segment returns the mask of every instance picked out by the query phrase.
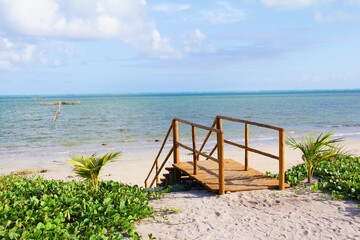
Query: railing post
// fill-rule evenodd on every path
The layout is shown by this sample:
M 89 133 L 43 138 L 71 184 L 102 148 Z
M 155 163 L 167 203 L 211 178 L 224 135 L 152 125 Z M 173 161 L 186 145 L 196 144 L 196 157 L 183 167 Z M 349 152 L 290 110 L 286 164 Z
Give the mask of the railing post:
M 193 167 L 194 167 L 193 171 L 193 175 L 196 175 L 197 173 L 197 165 L 198 157 L 196 151 L 196 130 L 195 126 L 192 126 L 192 137 L 193 153 Z
M 217 124 L 217 129 L 221 131 L 218 133 L 217 134 L 217 148 L 219 164 L 219 195 L 223 195 L 225 192 L 225 186 L 224 167 L 224 134 L 222 130 L 222 119 L 218 117 L 217 116 L 217 121 L 216 126 Z
M 177 144 L 179 140 L 178 126 L 178 122 L 175 118 L 173 121 L 173 145 L 174 149 L 173 156 L 174 164 L 179 163 L 179 145 Z
M 285 188 L 285 171 L 284 166 L 285 168 L 284 150 L 285 135 L 283 129 L 279 130 L 279 188 L 280 190 L 284 190 Z
M 248 169 L 248 149 L 249 137 L 248 139 L 249 135 L 249 124 L 247 123 L 245 123 L 245 171 L 249 170 Z

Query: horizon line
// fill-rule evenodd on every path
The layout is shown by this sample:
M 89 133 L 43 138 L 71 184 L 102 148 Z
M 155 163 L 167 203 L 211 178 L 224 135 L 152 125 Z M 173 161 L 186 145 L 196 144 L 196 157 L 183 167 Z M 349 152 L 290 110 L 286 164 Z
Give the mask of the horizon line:
M 17 96 L 24 96 L 22 97 L 29 96 L 71 96 L 75 95 L 80 96 L 86 96 L 91 95 L 95 96 L 110 95 L 150 95 L 173 95 L 190 94 L 188 95 L 195 94 L 226 94 L 249 93 L 298 93 L 305 92 L 303 93 L 310 92 L 336 92 L 347 91 L 352 92 L 360 91 L 360 88 L 350 88 L 346 89 L 302 89 L 298 90 L 294 89 L 282 90 L 246 90 L 224 91 L 187 91 L 169 92 L 165 91 L 155 92 L 141 92 L 107 93 L 58 93 L 50 94 L 48 93 L 44 94 L 40 93 L 36 94 L 31 93 L 27 94 L 0 94 L 1 97 L 6 96 L 6 97 Z

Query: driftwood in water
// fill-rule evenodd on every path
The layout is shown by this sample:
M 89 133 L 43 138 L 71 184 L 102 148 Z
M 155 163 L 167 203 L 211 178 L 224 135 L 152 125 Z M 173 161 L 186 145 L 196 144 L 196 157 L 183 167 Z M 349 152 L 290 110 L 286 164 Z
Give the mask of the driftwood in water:
M 47 106 L 58 105 L 58 108 L 54 116 L 53 120 L 53 124 L 55 125 L 60 113 L 61 107 L 61 105 L 76 105 L 80 104 L 80 101 L 71 102 L 65 101 L 59 101 L 57 102 L 43 102 L 39 104 L 42 106 Z
M 40 103 L 41 106 L 45 106 L 58 105 L 60 102 L 63 105 L 79 105 L 80 103 L 80 101 L 68 102 L 70 101 L 56 101 L 54 102 L 44 102 Z
M 55 114 L 53 119 L 53 123 L 55 126 L 56 122 L 56 121 L 60 113 L 61 106 L 62 102 L 60 100 L 58 103 L 58 109 Z

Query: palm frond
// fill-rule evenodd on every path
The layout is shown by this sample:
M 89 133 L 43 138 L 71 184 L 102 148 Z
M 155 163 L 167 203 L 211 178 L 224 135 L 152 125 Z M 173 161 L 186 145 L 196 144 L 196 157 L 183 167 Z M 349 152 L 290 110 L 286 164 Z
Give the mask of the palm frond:
M 79 176 L 91 182 L 96 191 L 98 187 L 98 181 L 100 172 L 104 165 L 108 163 L 108 162 L 115 161 L 115 159 L 119 157 L 121 154 L 120 152 L 116 152 L 114 153 L 108 153 L 104 155 L 99 157 L 94 154 L 88 157 L 82 155 L 73 157 L 66 161 L 70 163 L 70 164 L 74 166 L 74 172 Z
M 317 137 L 315 133 L 310 133 L 306 136 L 302 138 L 298 141 L 290 136 L 286 141 L 286 144 L 290 146 L 291 148 L 295 149 L 299 149 L 302 153 L 302 158 L 306 166 L 308 174 L 308 181 L 311 181 L 312 175 L 314 170 L 318 165 L 321 161 L 330 159 L 338 155 L 342 154 L 342 148 L 337 144 L 344 140 L 340 138 L 331 139 L 333 132 L 329 132 L 325 134 L 321 133 Z

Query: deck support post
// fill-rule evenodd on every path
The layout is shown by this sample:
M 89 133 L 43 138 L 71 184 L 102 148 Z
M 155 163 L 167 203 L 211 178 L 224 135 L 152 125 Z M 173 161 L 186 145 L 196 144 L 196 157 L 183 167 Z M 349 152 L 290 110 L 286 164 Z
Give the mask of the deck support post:
M 217 133 L 217 149 L 219 164 L 219 195 L 223 195 L 225 192 L 225 186 L 224 167 L 224 134 L 222 130 L 222 119 L 219 117 L 217 117 L 217 121 L 216 123 L 217 129 L 221 130 L 219 131 L 221 132 Z
M 172 124 L 173 126 L 173 160 L 174 164 L 179 163 L 180 161 L 180 150 L 178 142 L 179 142 L 179 135 L 178 124 L 178 120 L 176 119 L 174 119 Z M 179 183 L 181 179 L 181 174 L 179 170 L 175 169 L 174 168 L 174 173 L 173 178 L 175 181 L 175 183 Z
M 194 167 L 193 171 L 193 175 L 196 175 L 197 174 L 197 170 L 198 154 L 196 152 L 196 130 L 195 126 L 192 126 L 192 138 L 193 154 L 193 167 Z
M 179 158 L 180 152 L 178 143 L 179 141 L 178 123 L 178 122 L 175 118 L 173 121 L 173 145 L 174 149 L 173 156 L 173 160 L 174 164 L 179 163 Z
M 247 122 L 245 124 L 245 171 L 249 170 L 248 169 L 248 146 L 249 140 L 248 142 L 249 138 L 249 129 L 248 125 L 249 126 Z
M 284 129 L 280 129 L 282 130 L 279 130 L 279 188 L 280 190 L 284 190 L 285 188 L 285 165 L 284 152 L 284 148 L 285 136 Z

